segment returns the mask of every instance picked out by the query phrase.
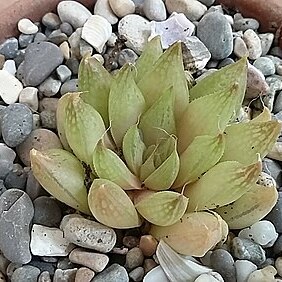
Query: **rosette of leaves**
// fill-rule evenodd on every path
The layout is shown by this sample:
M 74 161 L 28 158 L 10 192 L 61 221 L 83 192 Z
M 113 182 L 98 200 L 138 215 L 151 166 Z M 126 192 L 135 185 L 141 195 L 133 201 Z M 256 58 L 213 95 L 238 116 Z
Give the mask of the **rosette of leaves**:
M 57 130 L 65 150 L 31 151 L 31 162 L 34 175 L 44 188 L 57 199 L 86 214 L 92 214 L 98 222 L 114 228 L 131 228 L 140 226 L 145 220 L 151 224 L 150 233 L 159 240 L 163 240 L 179 253 L 196 256 L 202 256 L 227 236 L 228 228 L 242 228 L 248 226 L 262 218 L 271 210 L 277 199 L 276 187 L 266 187 L 256 183 L 261 171 L 261 160 L 273 146 L 281 130 L 279 122 L 271 120 L 270 112 L 265 108 L 261 114 L 252 120 L 240 123 L 235 120 L 241 109 L 246 87 L 247 71 L 247 59 L 243 58 L 235 63 L 225 67 L 199 81 L 195 84 L 183 68 L 181 44 L 177 42 L 164 52 L 157 37 L 150 41 L 135 65 L 125 64 L 115 75 L 109 74 L 98 61 L 88 56 L 81 61 L 79 72 L 79 92 L 66 94 L 59 101 L 57 112 Z

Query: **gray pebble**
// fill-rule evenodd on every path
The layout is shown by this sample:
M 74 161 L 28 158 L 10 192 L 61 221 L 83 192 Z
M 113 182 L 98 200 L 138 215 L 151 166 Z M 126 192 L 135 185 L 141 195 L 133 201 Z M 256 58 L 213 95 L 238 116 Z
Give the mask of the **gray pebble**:
M 13 163 L 9 161 L 4 160 L 0 160 L 0 179 L 3 180 L 4 180 L 7 175 L 13 168 Z
M 25 53 L 26 49 L 22 49 L 18 51 L 16 57 L 14 59 L 15 62 L 17 67 L 19 67 L 20 64 L 24 61 Z
M 232 246 L 231 250 L 234 257 L 238 259 L 245 259 L 250 261 L 257 265 L 261 265 L 266 259 L 265 251 L 263 250 L 261 246 L 248 239 L 244 239 L 237 237 L 235 237 L 232 241 Z
M 16 57 L 18 50 L 19 46 L 17 38 L 13 37 L 12 37 L 4 41 L 0 46 L 0 54 L 2 54 L 4 55 L 6 59 L 12 59 Z
M 22 264 L 15 263 L 11 262 L 11 264 L 10 262 L 6 269 L 6 275 L 9 280 L 11 280 L 12 275 L 15 270 L 20 267 L 22 267 Z
M 32 113 L 29 108 L 25 105 L 17 103 L 10 105 L 3 110 L 2 129 L 2 133 L 3 139 L 7 145 L 11 147 L 15 147 L 22 143 L 28 136 L 31 133 L 33 124 L 32 117 Z
M 102 272 L 97 275 L 96 274 L 92 280 L 94 282 L 106 282 L 104 281 L 111 282 L 128 282 L 129 280 L 129 278 L 125 268 L 120 265 L 116 263 L 113 264 L 107 268 Z
M 256 32 L 251 29 L 249 29 L 244 32 L 243 39 L 246 44 L 249 54 L 249 59 L 254 60 L 258 59 L 262 54 L 262 51 L 260 39 L 256 33 Z
M 1 178 L 0 181 L 0 197 L 7 189 L 4 184 L 4 182 Z
M 61 95 L 63 95 L 69 92 L 76 92 L 78 88 L 78 79 L 72 79 L 70 80 L 65 82 L 62 86 L 60 91 Z
M 273 108 L 273 113 L 275 113 L 275 114 L 281 111 L 282 111 L 282 91 L 280 91 L 276 97 Z
M 21 48 L 25 48 L 26 47 L 33 42 L 35 35 L 33 34 L 20 34 L 19 37 L 18 42 L 19 40 L 19 44 Z
M 27 86 L 36 86 L 43 82 L 63 61 L 63 55 L 59 47 L 52 43 L 48 42 L 39 42 L 37 43 L 33 43 L 28 46 L 26 50 L 24 68 L 24 80 Z
M 275 228 L 278 233 L 282 233 L 282 220 L 281 222 L 282 214 L 282 192 L 279 192 L 278 195 L 278 200 L 276 204 L 270 212 L 265 218 L 265 219 L 270 221 L 274 224 Z
M 126 255 L 126 262 L 125 267 L 130 270 L 131 270 L 137 267 L 142 265 L 144 260 L 144 256 L 140 248 L 136 247 L 133 247 L 135 248 L 130 249 Z
M 142 280 L 144 276 L 145 272 L 143 267 L 138 267 L 134 269 L 129 273 L 129 277 L 135 282 L 139 282 L 142 281 Z
M 164 2 L 161 0 L 145 0 L 143 6 L 143 11 L 145 15 L 149 20 L 158 21 L 164 21 L 166 18 L 166 8 Z
M 16 269 L 13 273 L 11 277 L 11 282 L 33 282 L 37 281 L 37 279 L 40 273 L 40 270 L 36 267 L 29 265 L 25 265 L 21 267 Z
M 52 282 L 50 274 L 48 271 L 43 271 L 39 276 L 37 282 Z
M 281 167 L 278 162 L 268 158 L 264 158 L 262 161 L 262 168 L 263 172 L 264 172 L 270 175 L 274 178 L 275 181 L 279 188 L 282 184 L 281 171 Z
M 42 187 L 33 175 L 32 170 L 28 172 L 28 175 L 26 185 L 26 192 L 32 200 L 33 200 L 40 196 L 44 195 L 48 194 L 47 193 Z
M 249 29 L 256 30 L 259 28 L 259 23 L 256 19 L 250 18 L 242 18 L 244 19 L 239 19 L 234 21 L 234 23 L 233 27 L 235 30 L 236 31 L 245 31 Z
M 5 257 L 11 261 L 17 263 L 21 263 L 25 264 L 29 262 L 32 258 L 29 247 L 30 237 L 30 224 L 33 217 L 34 211 L 33 205 L 31 200 L 28 195 L 24 192 L 20 190 L 16 189 L 9 189 L 0 196 L 0 224 L 1 228 L 0 243 L 0 247 Z
M 52 129 L 56 129 L 57 128 L 56 117 L 56 112 L 51 111 L 47 110 L 43 110 L 45 111 L 40 112 L 40 117 L 42 128 Z
M 5 274 L 6 272 L 6 270 L 8 266 L 10 263 L 10 261 L 6 258 L 5 257 L 1 251 L 0 252 L 0 271 Z
M 276 56 L 282 59 L 282 51 L 280 47 L 274 47 L 270 50 L 269 54 L 270 52 L 270 55 Z
M 8 161 L 12 163 L 13 163 L 16 157 L 16 154 L 13 149 L 9 148 L 8 146 L 3 143 L 0 143 L 0 159 L 3 160 Z
M 27 179 L 27 174 L 26 170 L 22 168 L 22 166 L 18 164 L 14 164 L 13 167 L 13 169 L 9 172 L 5 178 L 4 184 L 7 189 L 14 188 L 16 188 L 21 190 L 25 190 L 26 183 Z
M 69 40 L 68 39 L 67 35 L 64 32 L 63 34 L 59 28 L 58 30 L 56 30 L 52 31 L 52 32 L 48 37 L 48 41 L 49 41 L 57 45 L 59 45 L 65 41 Z
M 65 65 L 61 65 L 56 69 L 56 73 L 61 82 L 63 83 L 71 78 L 72 73 L 70 69 Z
M 79 66 L 79 61 L 75 58 L 71 58 L 67 60 L 66 61 L 66 65 L 71 71 L 73 75 L 77 75 L 78 74 Z
M 282 77 L 277 75 L 272 75 L 266 78 L 266 82 L 267 82 L 271 90 L 275 91 L 279 91 L 282 90 Z
M 226 66 L 234 63 L 234 60 L 231 58 L 225 58 L 225 59 L 221 61 L 218 65 L 218 68 L 222 68 Z
M 118 56 L 118 62 L 120 66 L 122 66 L 126 64 L 126 63 L 130 63 L 134 64 L 137 59 L 138 59 L 138 55 L 132 50 L 128 48 L 121 50 Z
M 211 54 L 213 59 L 221 60 L 227 57 L 232 53 L 233 47 L 233 42 L 232 31 L 231 26 L 226 18 L 220 13 L 209 13 L 204 16 L 200 21 L 198 25 L 197 31 L 197 35 L 199 38 L 206 46 L 209 50 Z
M 261 41 L 262 52 L 262 56 L 265 56 L 269 51 L 272 45 L 274 38 L 274 34 L 272 33 L 263 33 L 265 34 L 260 34 L 258 35 Z
M 58 205 L 56 200 L 47 196 L 43 196 L 36 198 L 33 203 L 34 205 L 34 214 L 33 223 L 42 225 L 50 227 L 58 227 L 62 217 L 62 213 L 60 208 Z
M 224 279 L 224 281 L 229 282 L 236 282 L 236 275 L 235 271 L 234 260 L 231 254 L 227 251 L 223 249 L 217 249 L 212 252 L 212 253 L 210 257 L 211 263 L 211 268 L 220 274 Z
M 89 55 L 91 56 L 92 55 L 94 50 L 92 46 L 85 41 L 86 40 L 81 39 L 79 43 L 79 48 L 80 56 L 83 57 Z
M 69 23 L 65 22 L 63 22 L 62 24 L 61 22 L 60 29 L 60 30 L 68 36 L 70 36 L 73 32 L 73 28 Z
M 53 278 L 53 282 L 73 282 L 75 281 L 75 277 L 77 270 L 77 268 L 72 268 L 74 269 L 65 269 L 67 270 L 58 269 L 56 270 Z
M 208 7 L 214 4 L 215 0 L 199 0 L 199 2 L 200 2 Z
M 41 22 L 42 20 L 43 25 L 47 27 L 49 29 L 54 30 L 60 27 L 61 21 L 58 15 L 54 13 L 50 12 L 48 13 L 47 13 L 43 16 Z
M 52 77 L 49 77 L 40 84 L 38 90 L 39 88 L 40 93 L 47 97 L 51 97 L 55 95 L 59 92 L 61 85 L 61 81 L 56 79 L 51 76 Z
M 258 69 L 266 76 L 273 75 L 275 72 L 275 66 L 273 62 L 270 58 L 266 57 L 260 57 L 254 61 L 253 65 Z
M 34 43 L 42 42 L 47 41 L 47 36 L 44 34 L 40 32 L 38 32 L 37 34 L 36 32 L 34 39 Z
M 281 256 L 282 252 L 282 236 L 281 233 L 275 242 L 273 246 L 273 252 L 275 256 Z

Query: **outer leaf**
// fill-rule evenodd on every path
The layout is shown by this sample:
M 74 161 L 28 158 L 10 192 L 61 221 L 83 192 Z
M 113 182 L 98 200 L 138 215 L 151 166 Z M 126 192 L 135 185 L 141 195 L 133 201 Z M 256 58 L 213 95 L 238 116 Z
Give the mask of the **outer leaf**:
M 83 101 L 89 104 L 100 113 L 107 127 L 109 126 L 108 111 L 108 98 L 112 81 L 112 77 L 108 71 L 103 67 L 99 61 L 94 58 L 90 57 L 86 57 L 82 59 L 79 68 L 79 76 L 78 85 L 79 91 L 84 92 L 81 97 Z
M 111 181 L 122 187 L 122 188 L 126 190 L 135 189 L 141 189 L 141 184 L 138 178 L 130 172 L 130 171 L 121 159 L 111 150 L 106 148 L 99 142 L 94 151 L 93 158 L 93 162 L 94 168 L 97 174 L 101 178 L 103 178 Z
M 142 222 L 132 202 L 125 192 L 123 191 L 121 187 L 110 181 L 105 179 L 95 179 L 92 184 L 88 196 L 88 201 L 90 209 L 95 218 L 100 222 L 104 224 L 113 228 L 131 228 L 140 226 Z
M 184 193 L 190 200 L 189 201 L 188 211 L 211 209 L 220 207 L 230 203 L 236 200 L 246 193 L 253 185 L 256 181 L 261 171 L 261 160 L 248 166 L 244 166 L 238 162 L 232 161 L 219 163 L 212 168 L 200 179 L 196 182 L 188 186 Z
M 123 138 L 126 132 L 130 127 L 138 122 L 139 117 L 143 112 L 145 108 L 145 101 L 143 96 L 141 92 L 137 86 L 134 80 L 133 67 L 129 65 L 125 65 L 119 72 L 115 80 L 112 85 L 109 97 L 109 118 L 111 122 L 111 132 L 114 140 L 118 148 L 121 148 Z
M 214 136 L 218 134 L 220 130 L 226 129 L 225 128 L 234 113 L 234 106 L 238 97 L 238 92 L 239 88 L 238 84 L 233 84 L 226 89 L 222 92 L 217 93 L 210 95 L 205 96 L 191 102 L 188 106 L 177 128 L 179 141 L 178 140 L 179 146 L 178 148 L 180 152 L 183 152 L 194 139 L 195 137 L 203 135 L 209 135 Z
M 185 213 L 183 217 L 176 223 L 172 225 L 164 227 L 153 225 L 152 226 L 149 232 L 152 235 L 158 240 L 162 240 L 178 253 L 191 256 L 202 257 L 222 239 L 222 221 L 220 217 L 208 212 L 194 212 L 192 213 Z
M 84 170 L 79 160 L 70 153 L 61 149 L 51 149 L 44 152 L 40 152 L 32 148 L 30 154 L 32 171 L 35 177 L 44 188 L 47 191 L 58 200 L 63 202 L 71 207 L 87 214 L 90 214 L 87 201 L 87 191 L 84 182 Z
M 212 167 L 219 161 L 223 154 L 225 145 L 225 140 L 224 135 L 220 134 L 216 137 L 208 136 L 200 136 L 196 137 L 193 141 L 188 147 L 180 156 L 180 167 L 178 175 L 173 185 L 173 187 L 177 188 L 195 181 L 205 172 L 209 170 Z
M 160 36 L 157 36 L 148 42 L 140 57 L 138 59 L 136 63 L 137 73 L 136 82 L 139 82 L 150 69 L 151 67 L 158 59 L 163 53 L 163 49 L 162 51 Z
M 59 137 L 64 149 L 69 151 L 71 152 L 72 151 L 69 145 L 66 137 L 65 126 L 66 112 L 66 108 L 68 104 L 69 100 L 69 95 L 73 95 L 71 94 L 65 94 L 59 99 L 56 112 L 56 118 L 58 134 Z
M 145 98 L 146 104 L 148 108 L 153 105 L 166 90 L 172 86 L 175 97 L 175 114 L 177 119 L 181 116 L 189 102 L 189 93 L 182 60 L 181 43 L 177 42 L 167 49 L 163 55 L 156 62 L 151 69 L 151 71 L 146 73 L 142 79 L 138 82 L 138 86 L 141 90 Z
M 186 210 L 188 203 L 188 199 L 184 196 L 176 192 L 168 191 L 163 191 L 161 192 L 157 192 L 150 195 L 144 198 L 135 205 L 138 212 L 148 221 L 154 224 L 161 226 L 166 226 L 171 225 L 178 221 L 184 214 Z
M 91 106 L 83 101 L 80 97 L 79 93 L 69 94 L 69 102 L 66 108 L 65 119 L 65 131 L 67 140 L 75 155 L 82 161 L 88 164 L 92 165 L 93 152 L 97 143 L 102 137 L 106 130 L 104 125 L 103 120 L 98 112 Z
M 238 89 L 237 99 L 235 103 L 235 109 L 237 113 L 238 113 L 244 98 L 246 86 L 247 78 L 247 58 L 245 57 L 235 63 L 227 66 L 211 74 L 198 82 L 190 91 L 190 99 L 193 100 L 210 94 L 219 93 L 225 91 L 231 85 L 237 84 L 239 86 Z
M 236 201 L 226 206 L 221 207 L 215 210 L 215 211 L 219 213 L 222 217 L 228 224 L 231 229 L 240 229 L 248 227 L 257 222 L 261 219 L 265 217 L 272 209 L 276 203 L 278 198 L 278 193 L 276 187 L 267 187 L 262 185 L 254 184 L 251 189 Z
M 141 116 L 140 124 L 139 126 L 143 133 L 144 141 L 147 146 L 154 144 L 159 143 L 161 138 L 166 138 L 168 134 L 176 134 L 174 111 L 174 105 L 175 97 L 173 92 L 169 89 Z
M 281 131 L 281 125 L 278 121 L 256 122 L 252 121 L 252 122 L 233 124 L 229 126 L 225 129 L 225 134 L 226 144 L 224 153 L 221 160 L 222 161 L 234 160 L 246 165 L 255 162 L 258 152 L 262 158 L 268 153 L 275 143 Z
M 169 189 L 175 180 L 177 176 L 179 169 L 180 162 L 176 147 L 176 141 L 174 138 L 174 148 L 172 152 L 171 153 L 161 165 L 157 167 L 155 171 L 150 174 L 144 181 L 145 186 L 150 189 L 153 190 L 164 190 Z M 154 151 L 158 153 L 158 150 Z

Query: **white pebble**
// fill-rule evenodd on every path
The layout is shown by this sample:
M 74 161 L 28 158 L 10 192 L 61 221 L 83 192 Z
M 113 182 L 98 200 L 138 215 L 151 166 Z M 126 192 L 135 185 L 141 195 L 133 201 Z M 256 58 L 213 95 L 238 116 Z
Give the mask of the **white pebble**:
M 92 46 L 100 53 L 103 51 L 104 46 L 110 37 L 112 33 L 112 27 L 110 23 L 103 17 L 98 15 L 92 15 L 87 21 L 82 29 L 82 32 L 81 37 Z
M 57 66 L 56 73 L 58 77 L 62 83 L 70 79 L 72 74 L 71 70 L 65 65 L 60 65 L 58 68 Z
M 233 50 L 235 55 L 239 58 L 243 57 L 244 56 L 249 56 L 249 52 L 245 42 L 241 37 L 236 37 L 234 41 L 234 50 Z
M 249 57 L 251 60 L 255 60 L 261 56 L 262 54 L 261 42 L 259 37 L 254 30 L 250 29 L 249 29 L 245 31 L 243 37 L 244 42 L 245 42 L 249 52 Z
M 116 15 L 121 18 L 127 15 L 132 14 L 135 12 L 135 5 L 133 1 L 131 0 L 109 0 L 109 3 L 111 8 Z
M 60 44 L 59 48 L 60 48 L 63 54 L 65 60 L 68 60 L 70 57 L 70 50 L 69 45 L 67 41 L 64 41 L 64 42 Z
M 143 6 L 143 11 L 145 15 L 149 20 L 160 21 L 164 21 L 166 18 L 166 10 L 164 2 L 161 0 L 145 0 Z
M 99 61 L 103 66 L 104 63 L 104 57 L 100 54 L 94 54 L 92 57 Z
M 118 33 L 126 38 L 127 40 L 125 44 L 126 46 L 134 51 L 138 54 L 140 55 L 146 45 L 148 41 L 148 39 L 151 33 L 151 27 L 150 22 L 146 19 L 140 16 L 135 14 L 131 14 L 124 17 L 119 21 L 118 28 Z
M 16 65 L 14 60 L 6 60 L 4 64 L 2 69 L 7 71 L 8 72 L 12 75 L 15 76 L 17 69 L 16 70 Z
M 15 77 L 9 73 L 5 70 L 0 70 L 0 95 L 3 100 L 6 104 L 12 104 L 16 102 L 17 102 L 20 93 L 23 88 L 23 86 L 21 82 Z
M 257 270 L 257 266 L 253 263 L 251 261 L 245 260 L 236 260 L 234 266 L 235 264 L 236 274 L 236 281 L 239 282 L 247 282 L 250 275 L 250 274 L 256 270 Z
M 113 32 L 107 42 L 107 45 L 110 47 L 114 47 L 118 38 L 116 34 L 114 33 Z
M 274 282 L 275 280 L 274 276 L 278 273 L 277 272 L 275 268 L 273 266 L 269 265 L 262 269 L 258 270 L 255 271 L 251 273 L 247 281 L 248 282 Z
M 264 247 L 271 247 L 277 239 L 278 235 L 273 224 L 269 221 L 265 220 L 261 220 L 261 221 L 255 223 L 249 227 L 243 229 L 239 232 L 238 237 L 248 239 L 250 239 L 256 243 Z
M 94 7 L 94 15 L 98 15 L 102 16 L 108 20 L 110 24 L 114 25 L 115 24 L 118 22 L 118 18 L 117 17 L 114 13 L 111 7 L 110 8 L 109 0 L 97 0 L 97 1 Z
M 18 30 L 23 33 L 26 34 L 34 34 L 38 32 L 38 27 L 30 20 L 26 18 L 22 18 L 24 19 L 19 20 L 18 25 Z
M 75 246 L 75 245 L 67 241 L 64 237 L 64 233 L 58 228 L 52 228 L 40 225 L 34 224 L 31 231 L 31 236 L 30 249 L 33 255 L 38 256 L 67 256 Z
M 216 272 L 208 272 L 210 273 L 206 273 L 199 275 L 201 276 L 198 276 L 194 282 L 224 282 L 224 280 L 220 274 Z
M 38 89 L 34 87 L 26 87 L 20 92 L 19 97 L 19 102 L 28 106 L 28 107 L 34 111 L 37 111 L 38 109 Z

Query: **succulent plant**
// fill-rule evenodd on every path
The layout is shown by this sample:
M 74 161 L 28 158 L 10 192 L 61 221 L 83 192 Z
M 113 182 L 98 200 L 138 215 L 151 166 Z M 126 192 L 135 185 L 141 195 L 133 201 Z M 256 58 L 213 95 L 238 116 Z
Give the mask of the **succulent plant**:
M 273 146 L 281 130 L 280 122 L 271 120 L 270 112 L 265 108 L 255 119 L 238 121 L 246 89 L 247 71 L 247 59 L 243 58 L 209 75 L 195 83 L 192 78 L 183 68 L 181 43 L 177 42 L 163 53 L 160 43 L 160 38 L 156 37 L 150 41 L 135 65 L 126 64 L 115 74 L 109 74 L 95 58 L 85 57 L 80 64 L 79 75 L 79 92 L 66 94 L 60 98 L 57 111 L 57 129 L 64 149 L 41 151 L 31 150 L 31 163 L 34 175 L 44 188 L 57 199 L 86 214 L 92 214 L 98 222 L 114 228 L 128 228 L 139 227 L 146 221 L 150 223 L 150 233 L 158 239 L 163 241 L 176 251 L 184 255 L 202 256 L 228 235 L 228 228 L 242 228 L 250 225 L 264 217 L 274 205 L 277 199 L 277 193 L 275 185 L 268 187 L 256 183 L 262 170 L 261 160 Z

